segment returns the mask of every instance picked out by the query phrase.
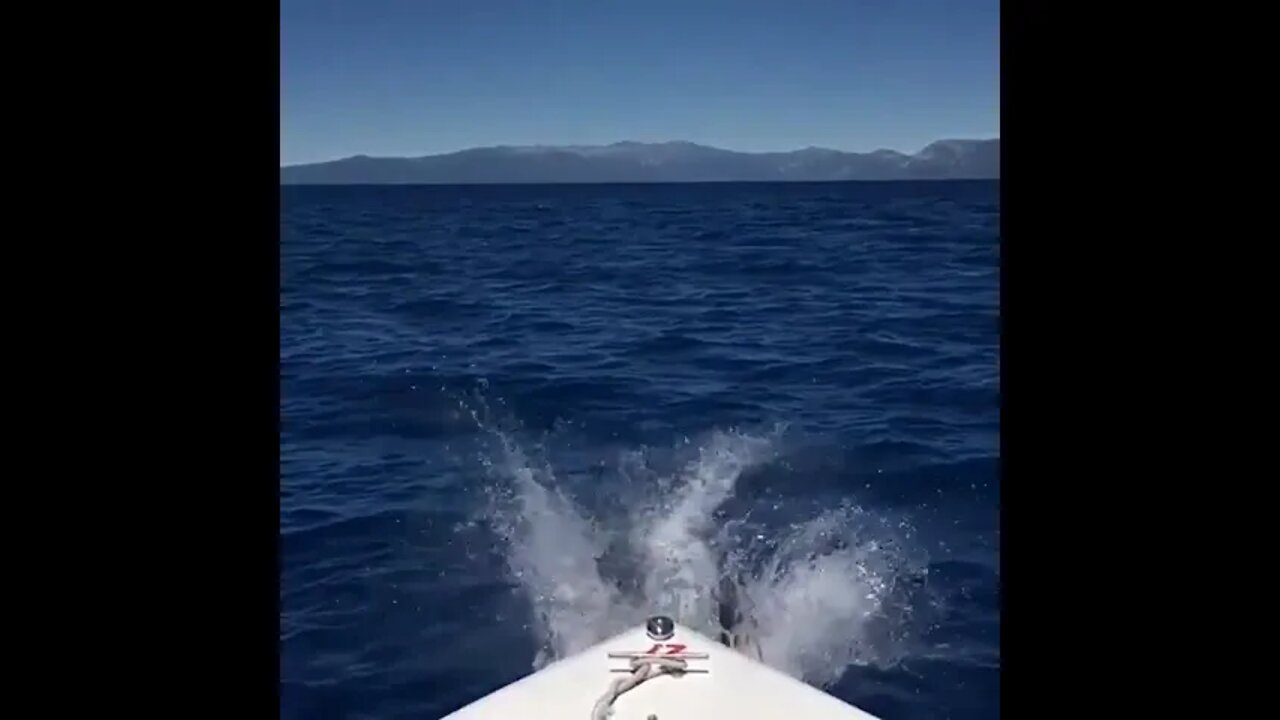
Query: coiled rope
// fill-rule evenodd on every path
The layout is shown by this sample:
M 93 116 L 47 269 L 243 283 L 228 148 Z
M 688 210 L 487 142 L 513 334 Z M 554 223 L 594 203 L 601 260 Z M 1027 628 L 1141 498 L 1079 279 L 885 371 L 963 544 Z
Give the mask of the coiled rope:
M 612 682 L 608 690 L 595 704 L 590 720 L 605 720 L 609 717 L 613 703 L 619 696 L 646 681 L 662 674 L 680 674 L 687 668 L 687 662 L 682 658 L 649 656 L 638 656 L 630 660 L 631 673 Z

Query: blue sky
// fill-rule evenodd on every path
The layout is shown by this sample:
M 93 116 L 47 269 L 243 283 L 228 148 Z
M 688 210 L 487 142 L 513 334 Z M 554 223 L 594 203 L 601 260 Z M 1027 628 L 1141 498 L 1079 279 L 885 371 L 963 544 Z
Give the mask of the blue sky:
M 290 165 L 361 154 L 415 156 L 497 144 L 605 144 L 622 140 L 649 141 L 686 140 L 746 151 L 787 150 L 813 145 L 857 152 L 885 147 L 912 153 L 935 139 L 999 135 L 999 6 L 989 0 L 281 0 L 281 163 Z

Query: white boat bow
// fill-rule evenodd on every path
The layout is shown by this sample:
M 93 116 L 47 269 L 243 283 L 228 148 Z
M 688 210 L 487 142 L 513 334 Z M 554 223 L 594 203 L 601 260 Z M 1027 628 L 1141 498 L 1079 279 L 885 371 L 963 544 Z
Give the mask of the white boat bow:
M 443 720 L 490 720 L 536 716 L 588 720 L 708 720 L 718 718 L 737 720 L 767 720 L 801 718 L 808 720 L 877 720 L 874 716 L 661 615 L 650 619 L 645 627 L 628 630 L 575 655 L 557 661 L 446 716 Z

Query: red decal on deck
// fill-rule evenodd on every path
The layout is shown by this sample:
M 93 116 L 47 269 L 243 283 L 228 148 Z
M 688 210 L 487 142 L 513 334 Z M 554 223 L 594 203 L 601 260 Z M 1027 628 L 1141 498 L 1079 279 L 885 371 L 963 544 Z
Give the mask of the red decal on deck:
M 684 651 L 687 646 L 683 644 L 673 644 L 655 643 L 649 650 L 645 651 L 644 655 L 676 655 Z M 660 652 L 666 647 L 666 652 Z

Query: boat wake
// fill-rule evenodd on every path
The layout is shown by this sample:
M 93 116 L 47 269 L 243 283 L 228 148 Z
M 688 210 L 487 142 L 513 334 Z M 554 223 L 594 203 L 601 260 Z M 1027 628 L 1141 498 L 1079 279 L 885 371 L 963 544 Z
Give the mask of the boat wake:
M 538 649 L 534 668 L 582 650 L 659 612 L 712 637 L 729 638 L 771 666 L 819 686 L 833 685 L 850 665 L 892 666 L 909 653 L 928 558 L 913 545 L 911 524 L 846 503 L 826 508 L 800 507 L 800 501 L 742 489 L 744 477 L 763 472 L 782 459 L 784 428 L 768 432 L 716 431 L 672 449 L 622 451 L 610 462 L 596 462 L 594 473 L 571 468 L 559 473 L 540 445 L 520 442 L 512 433 L 490 430 L 491 446 L 481 456 L 491 478 L 480 520 L 497 534 L 507 572 L 530 605 Z

